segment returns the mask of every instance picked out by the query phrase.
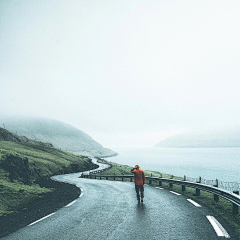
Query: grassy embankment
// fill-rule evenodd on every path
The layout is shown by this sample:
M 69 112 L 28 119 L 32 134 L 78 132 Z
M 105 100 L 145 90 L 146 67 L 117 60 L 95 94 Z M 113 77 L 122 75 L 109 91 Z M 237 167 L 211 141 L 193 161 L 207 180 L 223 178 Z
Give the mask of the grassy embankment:
M 95 166 L 88 157 L 79 156 L 50 147 L 40 146 L 31 144 L 11 142 L 12 141 L 0 141 L 0 211 L 1 231 L 3 227 L 2 224 L 8 220 L 19 220 L 19 216 L 25 211 L 25 215 L 20 217 L 24 219 L 28 218 L 28 215 L 45 215 L 47 211 L 52 211 L 52 208 L 56 208 L 56 206 L 49 206 L 52 204 L 63 204 L 74 196 L 70 196 L 76 193 L 76 189 L 72 186 L 55 182 L 50 180 L 49 177 L 54 175 L 66 173 L 83 171 L 91 169 Z M 39 213 L 44 205 L 48 205 L 49 209 L 45 209 L 45 212 Z M 31 209 L 35 213 L 33 214 L 28 213 Z
M 44 187 L 45 180 L 50 176 L 65 173 L 83 171 L 94 168 L 94 166 L 88 157 L 79 156 L 53 148 L 29 144 L 18 143 L 7 141 L 0 141 L 0 217 L 3 217 L 20 212 L 27 207 L 27 206 L 40 198 L 44 198 L 45 195 L 54 190 L 51 186 L 48 188 Z
M 167 183 L 162 183 L 162 187 L 166 189 L 171 190 L 170 189 L 174 191 L 184 195 L 194 200 L 200 204 L 204 205 L 208 207 L 214 211 L 216 215 L 224 219 L 234 230 L 236 234 L 240 240 L 240 213 L 234 216 L 232 213 L 232 203 L 222 198 L 219 198 L 219 202 L 215 202 L 213 195 L 207 192 L 201 191 L 201 196 L 196 196 L 196 190 L 192 188 L 186 188 L 186 191 L 182 192 L 182 187 L 174 184 L 171 189 Z M 101 161 L 112 165 L 112 168 L 102 172 L 99 174 L 106 175 L 120 175 L 122 174 L 127 175 L 131 175 L 130 171 L 132 167 L 126 165 L 122 165 L 107 161 L 103 160 Z M 183 178 L 178 177 L 167 174 L 146 170 L 144 170 L 146 176 L 160 177 L 161 176 L 164 178 L 172 178 L 180 180 L 183 180 Z M 152 185 L 159 185 L 153 182 Z M 124 181 L 130 181 L 128 178 Z M 118 180 L 123 180 L 121 179 L 115 179 Z

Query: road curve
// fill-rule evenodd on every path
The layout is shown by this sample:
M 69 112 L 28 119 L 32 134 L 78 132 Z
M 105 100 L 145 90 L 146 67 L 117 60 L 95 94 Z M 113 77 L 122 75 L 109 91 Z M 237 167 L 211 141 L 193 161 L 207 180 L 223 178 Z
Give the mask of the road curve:
M 105 239 L 113 240 L 122 239 L 173 239 L 210 240 L 228 238 L 237 239 L 227 224 L 221 219 L 215 217 L 212 211 L 203 206 L 194 205 L 195 203 L 188 200 L 185 196 L 176 194 L 167 190 L 157 188 L 150 186 L 145 186 L 145 194 L 144 203 L 139 205 L 137 202 L 133 183 L 79 178 L 79 173 L 55 176 L 55 180 L 62 181 L 74 184 L 82 189 L 81 195 L 76 200 L 59 210 L 1 239 L 21 240 L 40 239 L 48 240 L 85 239 L 93 240 L 98 239 Z M 219 223 L 215 223 L 216 231 L 214 228 L 214 219 L 217 219 Z M 221 226 L 226 230 L 221 232 L 216 228 L 222 229 Z

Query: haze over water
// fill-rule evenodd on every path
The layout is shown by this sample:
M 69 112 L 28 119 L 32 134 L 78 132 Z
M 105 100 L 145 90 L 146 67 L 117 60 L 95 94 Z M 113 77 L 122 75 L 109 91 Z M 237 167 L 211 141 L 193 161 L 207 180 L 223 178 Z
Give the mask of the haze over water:
M 85 132 L 105 147 L 122 146 L 152 146 L 168 137 L 188 130 L 203 127 L 210 129 L 215 126 L 220 129 L 239 126 L 240 112 L 240 80 L 240 50 L 239 46 L 240 38 L 239 26 L 240 18 L 240 0 L 227 1 L 211 0 L 192 1 L 126 0 L 90 0 L 86 1 L 72 0 L 44 0 L 38 1 L 0 0 L 0 114 L 31 115 L 55 119 L 72 125 Z
M 185 175 L 212 179 L 219 178 L 229 181 L 237 181 L 239 172 L 238 157 L 240 153 L 238 148 L 194 149 L 172 149 L 143 148 L 128 150 L 118 150 L 118 146 L 153 146 L 166 138 L 190 129 L 211 128 L 225 129 L 229 127 L 238 128 L 240 116 L 240 80 L 240 70 L 239 66 L 240 54 L 240 33 L 237 29 L 240 21 L 240 0 L 227 1 L 211 0 L 193 1 L 187 0 L 183 1 L 111 0 L 98 1 L 94 0 L 82 1 L 75 0 L 63 1 L 1 0 L 0 5 L 0 97 L 0 116 L 5 114 L 30 115 L 55 119 L 70 124 L 85 132 L 105 147 L 118 151 L 120 155 L 112 159 L 117 162 L 130 165 L 140 164 L 144 169 L 155 170 L 181 176 Z
M 118 156 L 109 158 L 107 159 L 110 161 L 126 165 L 133 166 L 137 164 L 144 170 L 151 170 L 171 174 L 182 177 L 185 175 L 188 177 L 197 178 L 200 176 L 205 179 L 212 180 L 216 179 L 227 182 L 240 182 L 240 148 L 168 148 L 146 147 L 140 148 L 123 148 L 115 149 L 119 154 Z

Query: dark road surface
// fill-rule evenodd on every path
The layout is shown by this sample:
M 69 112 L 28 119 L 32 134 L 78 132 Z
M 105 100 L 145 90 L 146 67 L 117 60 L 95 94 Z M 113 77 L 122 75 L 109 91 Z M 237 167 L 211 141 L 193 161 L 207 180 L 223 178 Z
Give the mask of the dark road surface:
M 73 183 L 80 187 L 82 190 L 80 197 L 65 207 L 46 217 L 7 236 L 1 239 L 14 239 L 29 240 L 37 239 L 41 240 L 92 239 L 114 239 L 161 239 L 165 240 L 170 239 L 212 240 L 229 238 L 233 239 L 237 239 L 225 222 L 216 217 L 224 229 L 216 223 L 212 222 L 216 227 L 216 232 L 208 219 L 214 219 L 214 215 L 211 210 L 203 206 L 198 207 L 188 201 L 186 197 L 181 195 L 177 195 L 167 190 L 157 188 L 150 186 L 145 186 L 145 194 L 144 203 L 139 205 L 137 202 L 133 183 L 78 178 L 80 174 L 73 174 L 63 175 L 54 177 L 55 180 Z

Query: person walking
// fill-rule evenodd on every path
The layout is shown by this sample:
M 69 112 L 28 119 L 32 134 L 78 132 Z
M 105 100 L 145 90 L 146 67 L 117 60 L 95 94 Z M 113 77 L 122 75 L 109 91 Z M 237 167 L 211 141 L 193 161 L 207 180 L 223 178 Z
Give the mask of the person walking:
M 139 165 L 136 165 L 132 170 L 131 168 L 131 172 L 135 174 L 134 175 L 135 188 L 137 196 L 138 203 L 140 203 L 140 193 L 141 195 L 141 202 L 143 202 L 144 194 L 144 187 L 143 187 L 145 180 L 145 175 L 143 171 L 143 170 L 140 169 Z

